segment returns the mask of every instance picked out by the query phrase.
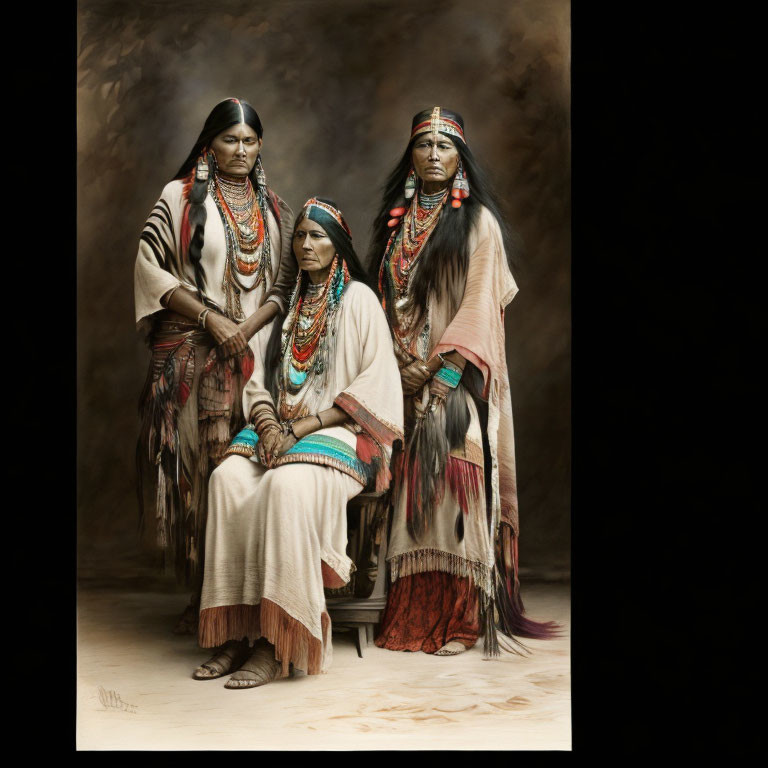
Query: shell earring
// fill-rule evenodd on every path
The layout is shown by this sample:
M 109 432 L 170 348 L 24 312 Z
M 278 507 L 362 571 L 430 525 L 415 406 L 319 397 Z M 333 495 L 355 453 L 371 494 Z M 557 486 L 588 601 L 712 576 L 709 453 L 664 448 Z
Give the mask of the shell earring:
M 463 199 L 466 199 L 470 193 L 468 180 L 463 168 L 461 161 L 459 161 L 457 171 L 452 185 L 451 196 L 454 198 L 451 203 L 452 207 L 457 209 L 461 207 Z
M 415 172 L 413 166 L 411 166 L 409 173 L 406 179 L 404 190 L 404 195 L 406 200 L 410 200 L 413 196 L 415 192 L 416 186 L 416 177 Z
M 256 161 L 256 175 L 257 185 L 261 187 L 267 187 L 266 179 L 261 160 L 261 155 L 259 154 Z

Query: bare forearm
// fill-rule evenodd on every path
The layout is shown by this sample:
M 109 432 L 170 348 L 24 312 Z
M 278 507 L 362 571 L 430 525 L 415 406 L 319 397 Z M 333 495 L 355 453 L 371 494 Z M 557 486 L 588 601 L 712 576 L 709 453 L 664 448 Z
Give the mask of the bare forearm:
M 349 418 L 348 414 L 343 410 L 335 405 L 315 415 L 308 416 L 293 422 L 293 431 L 296 437 L 300 439 L 320 429 L 344 424 Z
M 279 310 L 278 304 L 273 301 L 267 301 L 240 324 L 241 331 L 246 338 L 249 339 L 256 334 L 259 330 L 276 316 Z
M 205 309 L 205 305 L 191 292 L 182 286 L 179 286 L 164 295 L 161 300 L 161 304 L 167 308 L 196 322 L 201 312 Z

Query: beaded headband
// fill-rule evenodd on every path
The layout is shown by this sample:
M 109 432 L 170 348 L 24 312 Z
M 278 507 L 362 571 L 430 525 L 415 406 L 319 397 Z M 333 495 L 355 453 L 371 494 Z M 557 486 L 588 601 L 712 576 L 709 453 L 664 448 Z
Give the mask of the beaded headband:
M 331 217 L 346 233 L 351 240 L 351 232 L 340 210 L 314 197 L 308 200 L 303 207 L 303 211 L 306 216 L 310 216 L 311 209 L 314 208 Z
M 416 136 L 426 132 L 433 133 L 441 133 L 457 137 L 466 145 L 466 140 L 461 125 L 457 122 L 443 115 L 439 106 L 435 106 L 431 113 L 430 118 L 419 123 L 413 127 L 410 139 L 413 140 Z

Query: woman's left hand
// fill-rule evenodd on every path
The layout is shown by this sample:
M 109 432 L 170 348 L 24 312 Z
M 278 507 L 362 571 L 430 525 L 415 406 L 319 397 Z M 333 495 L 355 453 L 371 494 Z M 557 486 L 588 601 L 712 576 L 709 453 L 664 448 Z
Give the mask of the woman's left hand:
M 270 467 L 272 466 L 276 453 L 276 447 L 279 446 L 282 440 L 282 432 L 279 427 L 273 426 L 265 429 L 259 437 L 259 441 L 257 445 L 257 451 L 260 459 L 265 466 Z
M 424 385 L 431 375 L 425 364 L 417 360 L 400 370 L 403 392 L 406 395 L 410 395 L 419 391 Z
M 297 441 L 295 437 L 289 432 L 278 443 L 273 452 L 273 456 L 275 459 L 285 454 Z

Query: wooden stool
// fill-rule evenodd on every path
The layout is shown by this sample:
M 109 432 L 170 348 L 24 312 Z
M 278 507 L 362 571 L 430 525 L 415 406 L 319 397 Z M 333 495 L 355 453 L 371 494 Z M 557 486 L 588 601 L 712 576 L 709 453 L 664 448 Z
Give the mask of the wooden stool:
M 328 611 L 333 623 L 342 624 L 356 629 L 355 640 L 358 656 L 363 659 L 363 646 L 373 643 L 375 626 L 380 622 L 386 603 L 386 596 L 362 599 L 346 598 L 331 598 L 326 601 Z

